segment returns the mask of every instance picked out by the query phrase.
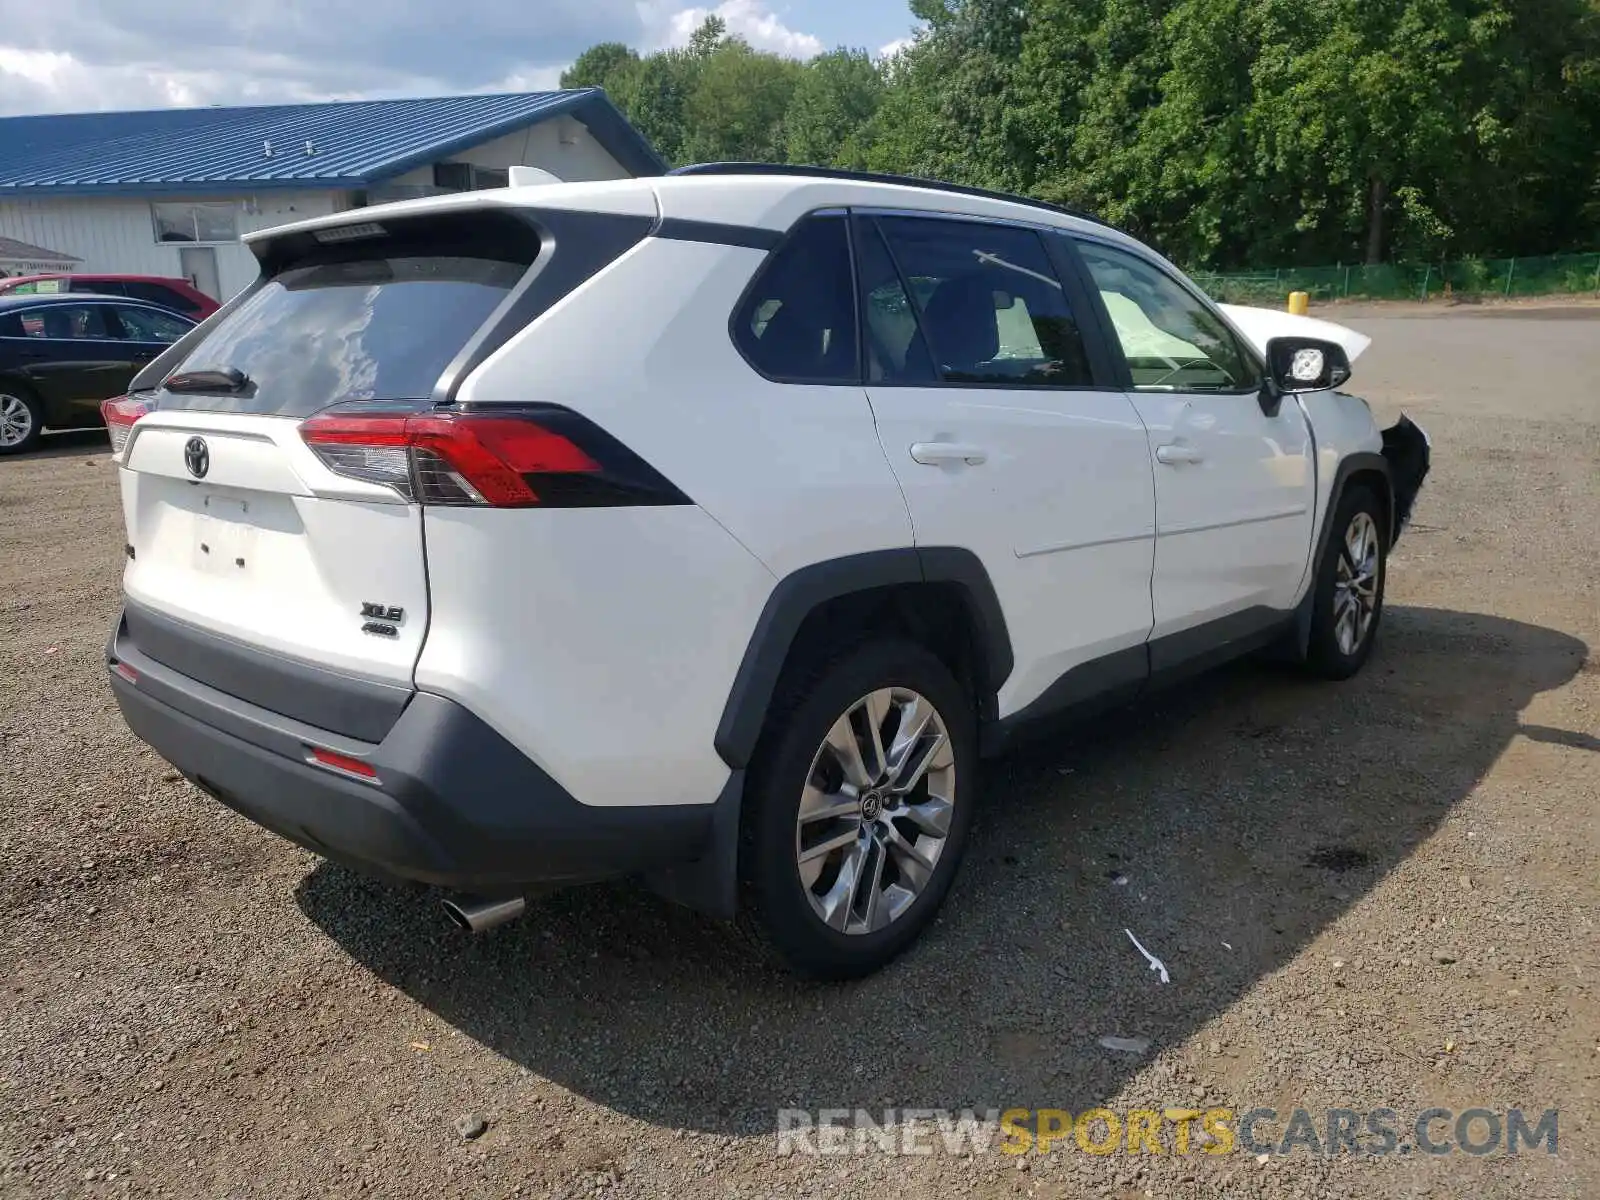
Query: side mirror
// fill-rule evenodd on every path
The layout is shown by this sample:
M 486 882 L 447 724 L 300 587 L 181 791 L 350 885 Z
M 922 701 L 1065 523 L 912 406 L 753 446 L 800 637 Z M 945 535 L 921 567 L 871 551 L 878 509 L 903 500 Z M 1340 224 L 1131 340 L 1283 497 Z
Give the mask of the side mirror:
M 1322 391 L 1342 386 L 1351 376 L 1351 366 L 1346 351 L 1336 343 L 1320 339 L 1301 337 L 1279 337 L 1269 341 L 1265 347 L 1269 382 L 1282 395 Z

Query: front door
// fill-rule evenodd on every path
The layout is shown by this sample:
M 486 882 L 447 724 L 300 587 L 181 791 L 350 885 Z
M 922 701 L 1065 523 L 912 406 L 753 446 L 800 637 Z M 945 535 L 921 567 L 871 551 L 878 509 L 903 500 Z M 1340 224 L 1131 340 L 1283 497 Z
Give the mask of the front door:
M 120 332 L 110 326 L 105 305 L 85 300 L 82 304 L 49 304 L 20 311 L 18 315 L 26 339 L 26 375 L 46 407 L 46 425 L 61 428 L 98 424 L 100 402 L 123 392 L 136 369 L 127 345 L 120 340 Z
M 1308 561 L 1314 515 L 1314 450 L 1303 411 L 1291 397 L 1271 412 L 1262 407 L 1263 366 L 1212 307 L 1149 257 L 1086 237 L 1076 243 L 1128 364 L 1130 397 L 1146 427 L 1155 474 L 1157 527 L 1152 665 L 1157 670 L 1208 650 L 1207 641 L 1239 640 L 1280 622 L 1295 603 Z
M 1039 232 L 1019 225 L 906 215 L 857 215 L 855 243 L 864 314 L 868 391 L 884 451 L 905 492 L 918 546 L 967 546 L 979 552 L 1005 611 L 1016 666 L 999 693 L 1000 716 L 1059 706 L 1118 685 L 1137 685 L 1145 676 L 1144 642 L 1152 624 L 1151 579 L 1154 538 L 1154 489 L 1144 430 L 1132 403 L 1113 380 L 1096 378 L 1076 314 L 1089 298 L 1070 272 L 1065 284 Z

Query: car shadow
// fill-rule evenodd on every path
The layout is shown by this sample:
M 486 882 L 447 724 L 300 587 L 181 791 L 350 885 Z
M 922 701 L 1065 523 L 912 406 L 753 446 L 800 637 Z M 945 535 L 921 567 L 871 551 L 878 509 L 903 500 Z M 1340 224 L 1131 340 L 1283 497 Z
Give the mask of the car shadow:
M 1336 686 L 1256 663 L 1239 664 L 989 766 L 987 796 L 962 874 L 939 921 L 909 954 L 873 978 L 845 986 L 800 983 L 757 963 L 719 926 L 627 886 L 581 888 L 532 901 L 525 919 L 473 939 L 449 929 L 434 903 L 324 863 L 297 890 L 301 908 L 357 961 L 486 1047 L 594 1102 L 660 1126 L 733 1133 L 771 1131 L 777 1108 L 1061 1106 L 1076 1110 L 1115 1093 L 1142 1060 L 1101 1049 L 1100 1035 L 1150 1038 L 1157 1050 L 1186 1040 L 1262 978 L 1280 969 L 1426 839 L 1520 733 L 1519 715 L 1537 693 L 1563 685 L 1586 661 L 1587 645 L 1562 633 L 1494 616 L 1392 605 L 1375 655 L 1360 678 Z M 1124 931 L 1165 961 L 1172 983 L 1162 987 Z

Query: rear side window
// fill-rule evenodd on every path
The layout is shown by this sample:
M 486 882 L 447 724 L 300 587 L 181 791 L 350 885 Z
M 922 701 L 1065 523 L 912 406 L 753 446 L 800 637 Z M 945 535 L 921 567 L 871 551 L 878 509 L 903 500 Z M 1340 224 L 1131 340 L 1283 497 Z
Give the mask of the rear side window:
M 820 216 L 806 219 L 771 257 L 751 285 L 734 317 L 734 341 L 750 365 L 765 377 L 782 383 L 849 384 L 858 382 L 856 325 L 848 231 L 844 216 Z
M 238 370 L 250 384 L 237 394 L 186 395 L 178 402 L 191 407 L 299 417 L 340 402 L 417 400 L 428 397 L 446 369 L 527 270 L 527 263 L 466 256 L 409 254 L 390 256 L 374 255 L 288 267 L 280 271 L 202 339 L 178 369 L 184 372 Z
M 1094 383 L 1080 329 L 1040 236 L 1030 229 L 1000 224 L 893 216 L 878 221 L 905 286 L 909 288 L 938 377 L 945 382 L 1007 387 L 1024 386 L 1087 387 Z
M 185 335 L 194 326 L 176 315 L 168 312 L 125 306 L 115 306 L 114 311 L 122 329 L 123 336 L 128 339 L 154 343 L 170 344 Z

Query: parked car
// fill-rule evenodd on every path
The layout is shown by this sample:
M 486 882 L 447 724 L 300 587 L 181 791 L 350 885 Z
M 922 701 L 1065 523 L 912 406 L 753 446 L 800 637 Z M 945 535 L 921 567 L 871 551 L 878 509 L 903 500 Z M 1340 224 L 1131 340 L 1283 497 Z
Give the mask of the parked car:
M 266 273 L 223 320 L 184 337 L 107 406 L 129 532 L 124 609 L 109 652 L 111 686 L 131 728 L 209 794 L 304 847 L 382 875 L 442 886 L 457 921 L 477 929 L 518 914 L 530 888 L 639 873 L 661 894 L 742 923 L 797 972 L 843 978 L 877 969 L 926 928 L 951 887 L 980 798 L 979 760 L 1034 730 L 1262 647 L 1341 680 L 1367 661 L 1381 622 L 1387 558 L 1427 472 L 1427 439 L 1407 421 L 1382 434 L 1365 402 L 1344 392 L 1350 354 L 1319 325 L 1270 313 L 1271 338 L 1253 340 L 1165 259 L 1105 223 L 1016 197 L 851 173 L 719 166 L 623 183 L 550 185 L 374 207 L 251 235 Z
M 101 402 L 125 392 L 135 373 L 195 326 L 194 320 L 142 301 L 85 295 L 0 295 L 0 456 L 33 450 L 44 430 L 94 427 L 102 424 Z
M 220 307 L 217 301 L 196 288 L 187 279 L 121 274 L 96 274 L 74 273 L 22 276 L 0 279 L 0 295 L 53 295 L 65 293 L 87 293 L 123 296 L 152 303 L 179 313 L 197 322 L 206 318 Z

